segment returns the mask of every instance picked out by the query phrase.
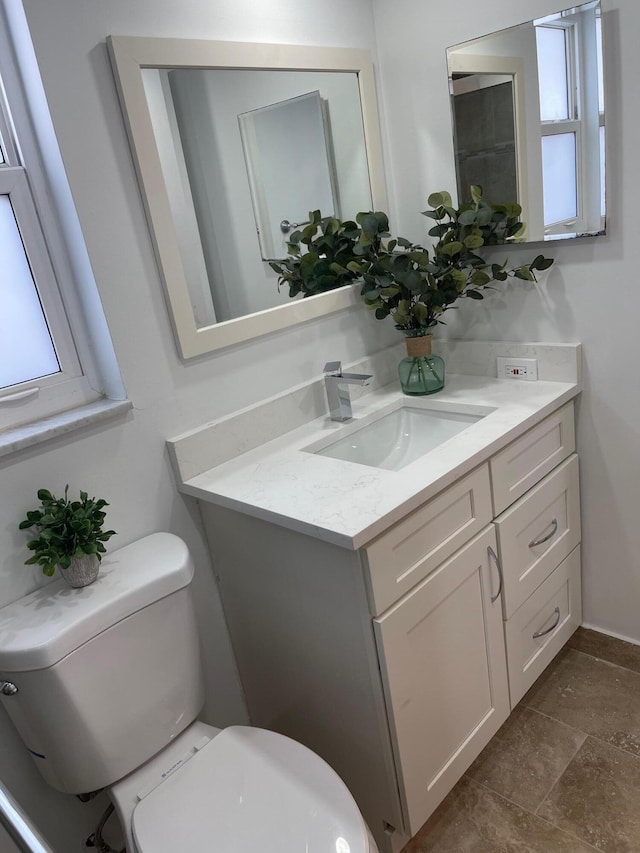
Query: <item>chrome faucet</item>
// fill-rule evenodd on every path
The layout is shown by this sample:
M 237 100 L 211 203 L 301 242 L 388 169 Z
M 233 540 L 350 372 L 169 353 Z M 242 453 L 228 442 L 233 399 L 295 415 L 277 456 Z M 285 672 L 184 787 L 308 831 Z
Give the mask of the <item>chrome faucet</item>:
M 331 419 L 335 421 L 346 421 L 352 418 L 351 400 L 348 385 L 358 385 L 363 386 L 368 384 L 372 377 L 371 375 L 361 374 L 343 373 L 340 361 L 325 363 L 324 375 L 327 397 Z

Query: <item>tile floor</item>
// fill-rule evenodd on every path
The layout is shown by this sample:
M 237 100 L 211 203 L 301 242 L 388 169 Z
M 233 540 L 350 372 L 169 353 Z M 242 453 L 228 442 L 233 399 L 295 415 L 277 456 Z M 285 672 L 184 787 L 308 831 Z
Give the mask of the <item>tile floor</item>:
M 590 853 L 640 853 L 640 647 L 580 628 L 515 709 L 511 716 L 403 853 Z

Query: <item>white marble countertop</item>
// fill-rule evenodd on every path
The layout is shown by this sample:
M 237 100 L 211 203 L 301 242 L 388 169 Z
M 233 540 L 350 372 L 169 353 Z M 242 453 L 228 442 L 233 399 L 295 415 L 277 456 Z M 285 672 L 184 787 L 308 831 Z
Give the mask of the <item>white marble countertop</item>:
M 346 425 L 333 422 L 326 416 L 317 418 L 213 468 L 180 482 L 180 490 L 201 500 L 227 507 L 350 549 L 358 549 L 478 465 L 579 393 L 579 382 L 551 381 L 524 382 L 458 374 L 448 376 L 444 391 L 422 399 L 403 396 L 396 382 L 353 400 L 354 419 Z M 399 471 L 386 470 L 320 456 L 304 449 L 337 440 L 344 431 L 357 429 L 379 416 L 380 410 L 402 404 L 461 411 L 494 410 L 477 422 Z

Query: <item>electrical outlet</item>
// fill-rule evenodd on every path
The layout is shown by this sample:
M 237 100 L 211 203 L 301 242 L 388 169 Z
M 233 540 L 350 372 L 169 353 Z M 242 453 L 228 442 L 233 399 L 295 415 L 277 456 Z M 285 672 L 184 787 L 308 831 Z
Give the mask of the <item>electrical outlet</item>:
M 497 374 L 499 379 L 514 379 L 519 380 L 534 381 L 538 379 L 537 366 L 537 359 L 505 357 L 497 357 Z

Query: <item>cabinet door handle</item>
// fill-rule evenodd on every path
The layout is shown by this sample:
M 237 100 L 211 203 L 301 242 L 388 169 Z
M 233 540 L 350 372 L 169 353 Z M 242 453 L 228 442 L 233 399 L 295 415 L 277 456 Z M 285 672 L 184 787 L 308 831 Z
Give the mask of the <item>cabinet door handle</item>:
M 544 630 L 540 630 L 533 633 L 532 638 L 537 639 L 542 637 L 552 632 L 556 628 L 559 623 L 560 619 L 560 608 L 556 606 L 554 611 L 555 619 L 552 625 L 548 628 Z
M 487 549 L 489 560 L 489 566 L 491 563 L 491 557 L 495 562 L 496 566 L 498 570 L 499 578 L 499 587 L 497 593 L 491 597 L 491 603 L 495 603 L 496 600 L 500 597 L 503 587 L 503 572 L 500 561 L 497 555 L 492 546 L 488 546 Z
M 528 546 L 529 548 L 533 548 L 538 546 L 550 540 L 554 536 L 558 529 L 558 522 L 556 518 L 554 518 L 551 523 L 551 530 L 547 535 L 531 540 Z

